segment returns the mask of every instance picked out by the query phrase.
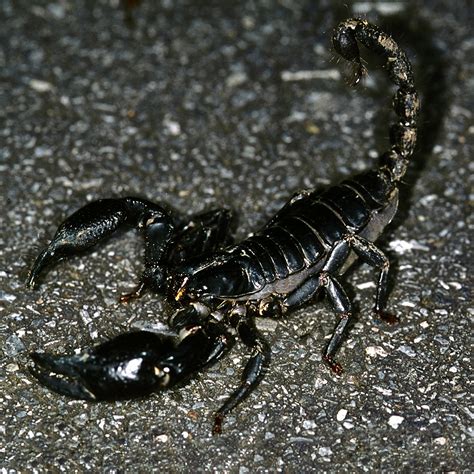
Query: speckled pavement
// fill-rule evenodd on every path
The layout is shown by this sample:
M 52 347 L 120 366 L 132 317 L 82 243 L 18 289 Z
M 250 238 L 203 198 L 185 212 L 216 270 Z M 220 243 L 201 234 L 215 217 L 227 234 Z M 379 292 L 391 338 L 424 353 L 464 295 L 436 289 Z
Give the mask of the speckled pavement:
M 0 149 L 1 207 L 0 274 L 0 472 L 321 472 L 467 472 L 472 470 L 472 414 L 470 410 L 472 279 L 471 213 L 474 83 L 472 14 L 468 1 L 363 2 L 299 1 L 217 2 L 145 0 L 126 15 L 118 0 L 73 2 L 69 0 L 45 1 L 3 0 L 0 5 Z M 93 252 L 62 263 L 45 274 L 34 292 L 23 286 L 30 266 L 63 218 L 88 201 L 101 197 L 137 194 L 189 213 L 217 206 L 232 206 L 239 214 L 238 238 L 259 227 L 297 189 L 330 184 L 374 165 L 378 151 L 384 150 L 390 116 L 388 82 L 371 59 L 366 83 L 350 90 L 341 78 L 348 70 L 330 49 L 331 28 L 341 19 L 361 14 L 393 33 L 413 60 L 424 104 L 420 145 L 403 188 L 400 212 L 380 243 L 396 264 L 390 307 L 402 320 L 391 328 L 371 318 L 375 273 L 365 265 L 357 267 L 344 278 L 358 309 L 358 318 L 338 357 L 346 372 L 337 378 L 320 362 L 321 352 L 334 324 L 333 312 L 323 300 L 281 319 L 258 322 L 272 346 L 272 366 L 258 390 L 226 419 L 222 436 L 211 436 L 212 413 L 235 386 L 248 352 L 238 343 L 229 356 L 180 388 L 134 401 L 98 404 L 70 400 L 43 389 L 27 373 L 28 353 L 35 350 L 62 352 L 92 345 L 132 328 L 159 328 L 169 314 L 160 299 L 150 294 L 128 306 L 117 303 L 120 293 L 131 288 L 141 270 L 141 240 L 133 231 L 121 234 Z

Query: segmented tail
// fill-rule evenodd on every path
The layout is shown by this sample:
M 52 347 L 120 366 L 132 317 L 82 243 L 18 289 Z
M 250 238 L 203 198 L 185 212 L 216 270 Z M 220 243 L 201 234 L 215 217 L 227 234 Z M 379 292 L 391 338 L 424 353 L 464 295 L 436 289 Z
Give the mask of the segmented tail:
M 356 84 L 364 72 L 357 41 L 364 45 L 368 49 L 385 58 L 389 77 L 398 88 L 393 98 L 392 105 L 398 117 L 398 121 L 390 126 L 390 149 L 380 157 L 382 170 L 387 171 L 392 181 L 396 182 L 400 180 L 406 172 L 409 159 L 413 153 L 417 136 L 417 128 L 416 121 L 420 106 L 420 101 L 414 85 L 414 80 L 411 65 L 405 53 L 392 38 L 377 27 L 362 19 L 349 19 L 342 22 L 335 28 L 333 36 L 333 44 L 335 49 L 343 58 L 356 64 L 357 68 Z

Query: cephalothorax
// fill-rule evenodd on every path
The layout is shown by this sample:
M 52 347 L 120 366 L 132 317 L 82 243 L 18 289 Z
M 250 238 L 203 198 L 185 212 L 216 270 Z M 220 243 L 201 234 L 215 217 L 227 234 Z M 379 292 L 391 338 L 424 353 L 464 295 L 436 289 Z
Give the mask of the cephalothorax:
M 381 156 L 379 167 L 322 191 L 307 191 L 296 194 L 260 231 L 236 245 L 230 243 L 229 230 L 232 215 L 226 210 L 214 210 L 183 219 L 160 206 L 140 198 L 130 197 L 95 201 L 80 209 L 63 222 L 49 245 L 36 259 L 27 283 L 32 287 L 45 266 L 97 244 L 126 223 L 143 231 L 145 242 L 145 268 L 139 284 L 133 292 L 121 298 L 125 301 L 137 297 L 147 288 L 162 293 L 176 309 L 170 320 L 170 326 L 176 333 L 176 337 L 143 331 L 127 333 L 79 355 L 59 356 L 34 352 L 32 373 L 41 383 L 61 394 L 88 400 L 111 400 L 142 395 L 172 386 L 219 359 L 230 347 L 235 332 L 251 350 L 251 356 L 244 369 L 240 385 L 216 413 L 214 432 L 220 432 L 224 416 L 250 393 L 262 378 L 270 360 L 270 347 L 253 323 L 255 316 L 277 317 L 311 300 L 319 290 L 324 290 L 339 318 L 322 358 L 337 375 L 343 371 L 335 359 L 353 313 L 351 302 L 338 279 L 357 257 L 379 271 L 375 301 L 375 313 L 390 322 L 396 319 L 385 311 L 387 298 L 388 258 L 373 244 L 396 213 L 398 201 L 398 185 L 405 172 L 416 142 L 416 119 L 420 106 L 410 64 L 405 54 L 390 36 L 362 19 L 348 19 L 337 26 L 332 40 L 336 52 L 356 66 L 357 81 L 364 74 L 357 42 L 385 58 L 389 77 L 398 88 L 393 99 L 397 120 L 390 128 L 390 149 Z

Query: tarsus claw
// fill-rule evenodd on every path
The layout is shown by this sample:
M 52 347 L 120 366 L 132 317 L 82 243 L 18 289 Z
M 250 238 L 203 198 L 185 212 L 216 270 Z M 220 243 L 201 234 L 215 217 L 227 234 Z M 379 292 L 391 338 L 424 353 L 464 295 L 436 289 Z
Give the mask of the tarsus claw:
M 129 292 L 121 295 L 119 298 L 119 302 L 126 304 L 130 301 L 134 299 L 140 298 L 144 292 L 146 288 L 146 286 L 145 282 L 141 281 L 136 288 Z
M 343 374 L 343 370 L 342 366 L 331 357 L 326 355 L 327 356 L 323 356 L 323 358 L 324 362 L 328 365 L 335 374 L 339 376 Z
M 213 436 L 214 435 L 218 435 L 222 433 L 222 424 L 224 419 L 224 415 L 220 413 L 217 413 L 215 416 L 214 423 L 212 431 Z
M 377 317 L 381 320 L 391 325 L 393 325 L 399 323 L 399 319 L 395 314 L 382 310 L 374 310 L 376 317 Z
M 40 273 L 45 267 L 60 259 L 55 255 L 55 251 L 49 247 L 40 253 L 36 259 L 32 268 L 28 276 L 26 283 L 27 287 L 33 288 L 36 283 L 36 279 Z

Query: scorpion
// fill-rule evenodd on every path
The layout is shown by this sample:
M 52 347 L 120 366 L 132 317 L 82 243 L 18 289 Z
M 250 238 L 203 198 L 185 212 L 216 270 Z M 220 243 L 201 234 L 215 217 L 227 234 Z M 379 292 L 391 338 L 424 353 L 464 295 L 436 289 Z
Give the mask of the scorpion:
M 374 311 L 377 317 L 389 323 L 397 322 L 397 317 L 386 311 L 390 265 L 386 255 L 374 243 L 397 212 L 399 185 L 414 149 L 417 135 L 416 121 L 420 106 L 411 66 L 406 54 L 388 34 L 364 19 L 346 19 L 334 29 L 332 40 L 335 51 L 354 67 L 356 84 L 365 72 L 359 50 L 359 43 L 383 58 L 390 79 L 397 89 L 391 103 L 398 119 L 390 128 L 390 148 L 380 156 L 378 167 L 324 190 L 305 190 L 295 194 L 262 229 L 235 245 L 231 239 L 232 213 L 226 209 L 215 209 L 184 218 L 162 206 L 137 197 L 96 200 L 79 209 L 62 223 L 48 246 L 37 256 L 28 277 L 27 286 L 34 287 L 43 269 L 67 257 L 92 247 L 126 225 L 136 227 L 144 235 L 144 269 L 136 287 L 120 299 L 125 302 L 138 297 L 148 290 L 160 293 L 174 309 L 168 323 L 173 335 L 141 330 L 125 333 L 79 354 L 67 355 L 33 352 L 30 372 L 41 384 L 62 395 L 92 401 L 129 399 L 172 387 L 219 360 L 239 337 L 251 354 L 243 370 L 240 383 L 214 415 L 213 434 L 220 433 L 225 416 L 251 393 L 262 379 L 270 363 L 271 347 L 254 323 L 256 317 L 278 318 L 312 300 L 321 292 L 328 298 L 337 316 L 337 323 L 323 354 L 323 360 L 336 375 L 343 372 L 336 356 L 353 318 L 353 305 L 339 279 L 357 259 L 378 270 Z

